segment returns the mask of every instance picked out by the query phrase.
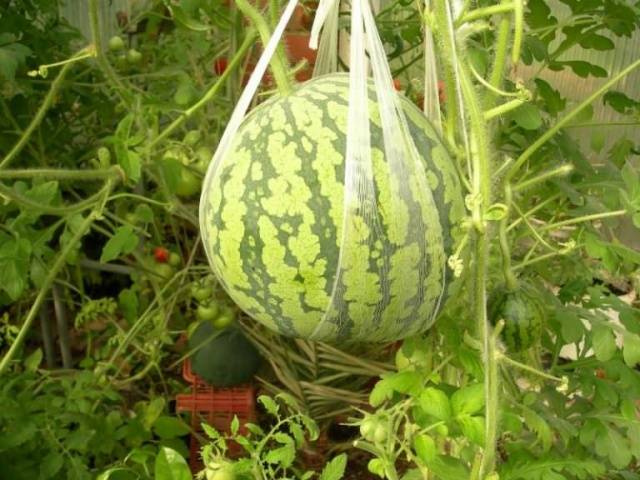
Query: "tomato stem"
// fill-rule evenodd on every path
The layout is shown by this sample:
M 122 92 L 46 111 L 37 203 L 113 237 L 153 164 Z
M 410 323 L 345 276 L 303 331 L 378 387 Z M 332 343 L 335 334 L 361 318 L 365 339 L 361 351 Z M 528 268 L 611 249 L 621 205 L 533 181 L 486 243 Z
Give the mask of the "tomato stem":
M 64 246 L 48 272 L 30 309 L 13 343 L 0 362 L 0 376 L 4 373 L 26 338 L 27 334 L 43 303 L 54 281 L 61 269 L 65 266 L 68 257 L 76 247 L 81 238 L 87 233 L 91 226 L 101 215 L 106 201 L 113 186 L 113 180 L 107 180 L 107 184 L 108 188 L 105 189 L 102 196 L 91 213 L 82 222 L 77 228 L 69 240 L 65 242 Z
M 283 54 L 282 49 L 276 49 L 270 63 L 271 68 L 279 91 L 282 96 L 289 94 L 292 89 L 288 74 L 287 62 Z M 246 0 L 236 0 L 236 4 L 239 9 L 246 17 L 250 19 L 258 31 L 265 48 L 271 38 L 271 33 L 267 23 L 260 12 Z

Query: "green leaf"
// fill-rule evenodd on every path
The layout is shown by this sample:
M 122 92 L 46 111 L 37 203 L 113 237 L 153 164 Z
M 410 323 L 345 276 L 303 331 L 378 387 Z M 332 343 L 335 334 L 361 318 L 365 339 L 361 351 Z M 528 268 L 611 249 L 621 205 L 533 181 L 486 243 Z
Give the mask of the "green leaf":
M 347 462 L 347 456 L 344 452 L 334 458 L 326 464 L 318 480 L 340 480 L 344 475 L 345 470 Z
M 604 105 L 608 105 L 616 111 L 622 114 L 629 114 L 631 113 L 640 106 L 640 102 L 636 101 L 629 97 L 625 93 L 618 91 L 610 91 L 605 93 L 602 100 Z
M 289 423 L 289 428 L 295 440 L 296 445 L 299 449 L 304 445 L 305 441 L 304 431 L 302 429 L 299 424 L 294 422 Z
M 547 457 L 538 459 L 532 458 L 521 460 L 516 457 L 515 462 L 503 466 L 500 472 L 500 480 L 564 480 L 568 478 L 558 473 L 565 472 L 571 475 L 571 478 L 585 479 L 583 480 L 600 478 L 605 472 L 606 474 L 604 465 L 596 460 L 588 459 L 565 457 Z
M 180 25 L 190 30 L 201 32 L 207 31 L 211 29 L 211 26 L 206 25 L 202 23 L 187 15 L 187 14 L 180 6 L 176 5 L 171 5 L 166 3 L 175 21 Z
M 268 451 L 264 458 L 265 461 L 270 464 L 277 464 L 283 467 L 283 468 L 287 468 L 291 466 L 295 458 L 295 450 L 293 442 L 282 446 Z
M 454 393 L 451 398 L 451 404 L 453 413 L 455 416 L 463 414 L 475 414 L 484 408 L 485 402 L 485 398 L 484 385 L 479 383 L 466 386 L 461 388 Z
M 464 415 L 460 415 L 456 420 L 458 423 L 464 436 L 469 440 L 480 446 L 484 446 L 484 438 L 485 426 L 484 417 Z
M 511 113 L 511 119 L 515 121 L 517 125 L 526 130 L 537 130 L 542 124 L 542 118 L 538 109 L 534 106 L 530 104 L 523 104 Z
M 633 368 L 636 364 L 640 363 L 640 336 L 632 333 L 626 333 L 624 336 L 623 353 L 623 357 L 625 362 L 628 366 Z
M 598 455 L 608 457 L 612 465 L 619 469 L 626 467 L 630 462 L 632 458 L 632 454 L 629 448 L 629 444 L 621 434 L 616 430 L 612 428 L 607 428 L 604 434 L 600 435 L 595 438 L 595 450 Z
M 181 420 L 179 418 L 167 416 L 161 416 L 153 423 L 153 432 L 159 437 L 165 439 L 180 437 L 186 435 L 191 431 L 189 426 Z
M 167 156 L 160 159 L 160 165 L 163 177 L 166 183 L 168 190 L 174 195 L 177 191 L 179 182 L 183 172 L 184 167 L 178 158 Z
M 594 130 L 591 137 L 590 145 L 593 151 L 597 153 L 601 152 L 604 146 L 606 138 L 604 130 Z
M 62 454 L 57 452 L 49 452 L 40 462 L 39 475 L 40 473 L 39 479 L 44 480 L 52 478 L 56 476 L 56 475 L 64 465 L 64 458 Z
M 155 473 L 154 480 L 192 480 L 192 476 L 188 465 L 183 457 L 178 452 L 168 447 L 161 447 L 156 458 L 154 472 Z
M 574 73 L 580 77 L 585 78 L 591 76 L 600 78 L 604 78 L 608 76 L 608 72 L 603 68 L 585 61 L 564 61 L 562 62 L 556 62 L 552 65 L 558 65 L 561 67 L 566 66 L 570 68 Z M 552 67 L 550 64 L 550 68 Z
M 545 452 L 549 450 L 551 446 L 553 437 L 552 432 L 547 422 L 539 415 L 534 411 L 526 407 L 522 407 L 524 421 L 528 429 L 536 433 L 538 439 L 541 443 L 542 447 Z
M 435 474 L 439 480 L 468 480 L 470 477 L 468 469 L 461 460 L 453 457 L 441 455 L 436 457 L 433 461 L 429 462 L 428 466 Z
M 19 43 L 13 43 L 6 45 L 2 45 L 0 48 L 0 77 L 4 77 L 6 80 L 13 81 L 17 70 L 20 66 L 24 65 L 27 57 L 31 56 L 32 52 L 31 49 L 24 45 Z
M 580 341 L 584 335 L 585 331 L 584 325 L 575 312 L 567 308 L 560 308 L 555 311 L 556 319 L 561 323 L 561 330 L 562 338 L 568 343 L 574 343 Z
M 139 239 L 131 226 L 126 225 L 117 228 L 113 236 L 107 242 L 104 246 L 102 252 L 100 259 L 101 262 L 105 263 L 115 259 L 122 255 L 126 255 L 134 251 L 138 244 Z
M 560 112 L 566 108 L 566 101 L 557 90 L 553 89 L 549 83 L 537 77 L 535 81 L 538 93 L 542 98 L 545 104 L 546 109 L 550 115 L 555 116 Z
M 153 425 L 163 412 L 165 405 L 165 399 L 159 396 L 152 399 L 148 404 L 144 410 L 144 414 L 142 420 L 143 425 L 146 430 L 150 430 Z
M 384 379 L 377 381 L 369 396 L 369 402 L 373 407 L 377 407 L 381 405 L 387 400 L 391 398 L 393 394 L 393 389 L 390 384 Z
M 405 394 L 417 394 L 421 391 L 422 381 L 422 377 L 417 371 L 410 371 L 402 371 L 390 374 L 387 378 L 386 376 L 383 381 L 388 382 L 390 388 L 397 392 Z
M 43 354 L 42 349 L 38 348 L 27 357 L 24 362 L 25 367 L 26 371 L 33 372 L 37 370 L 41 363 L 43 358 Z
M 240 424 L 239 425 L 239 420 L 237 416 L 238 415 L 234 415 L 230 425 L 230 431 L 232 435 L 236 435 L 238 433 Z
M 267 412 L 274 416 L 277 416 L 279 411 L 279 405 L 270 397 L 266 395 L 260 395 L 257 400 L 263 405 Z
M 138 297 L 136 293 L 131 289 L 124 289 L 119 292 L 118 298 L 118 304 L 122 312 L 124 317 L 129 323 L 133 323 L 138 317 Z
M 420 434 L 415 438 L 413 447 L 416 453 L 417 457 L 421 460 L 426 464 L 434 460 L 437 455 L 437 448 L 434 441 L 432 437 L 426 434 Z
M 134 120 L 134 116 L 132 112 L 123 118 L 118 125 L 114 137 L 114 149 L 119 166 L 120 165 L 128 179 L 135 183 L 140 179 L 141 167 L 141 161 L 138 154 L 129 149 L 131 128 Z
M 551 9 L 549 8 L 544 0 L 528 0 L 527 5 L 529 10 L 526 16 L 527 23 L 534 29 L 549 27 L 557 24 L 557 19 L 551 15 Z
M 431 387 L 426 387 L 420 396 L 419 401 L 420 408 L 427 414 L 432 416 L 439 420 L 448 421 L 451 417 L 451 407 L 448 396 L 441 390 Z
M 608 326 L 598 325 L 594 325 L 592 333 L 592 342 L 593 348 L 596 358 L 600 361 L 607 361 L 611 359 L 617 350 L 614 334 Z
M 592 49 L 600 51 L 604 51 L 611 50 L 615 48 L 613 41 L 606 37 L 602 35 L 592 32 L 587 35 L 583 36 L 579 42 L 579 45 L 586 49 Z
M 27 285 L 29 269 L 29 261 L 31 256 L 32 250 L 31 244 L 28 240 L 20 238 L 10 238 L 3 241 L 0 247 L 0 286 L 12 300 L 16 300 L 20 297 Z

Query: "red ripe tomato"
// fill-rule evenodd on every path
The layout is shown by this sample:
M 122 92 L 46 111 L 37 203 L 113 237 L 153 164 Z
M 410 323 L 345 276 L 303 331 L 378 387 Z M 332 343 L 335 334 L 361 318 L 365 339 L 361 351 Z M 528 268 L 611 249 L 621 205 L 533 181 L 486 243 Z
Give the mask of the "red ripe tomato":
M 398 91 L 402 90 L 402 86 L 400 80 L 396 78 L 397 79 L 393 79 L 393 85 L 396 91 Z
M 222 75 L 226 70 L 228 66 L 228 63 L 227 58 L 223 57 L 216 59 L 213 66 L 213 69 L 216 75 Z
M 155 261 L 159 263 L 165 263 L 169 260 L 170 254 L 170 253 L 166 248 L 162 247 L 155 247 L 153 253 Z

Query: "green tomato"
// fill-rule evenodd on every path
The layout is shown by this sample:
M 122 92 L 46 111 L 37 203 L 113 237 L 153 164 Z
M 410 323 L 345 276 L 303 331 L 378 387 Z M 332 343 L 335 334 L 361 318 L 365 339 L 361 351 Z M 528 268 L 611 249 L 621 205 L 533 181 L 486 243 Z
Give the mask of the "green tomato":
M 182 259 L 180 255 L 178 253 L 174 252 L 170 252 L 169 258 L 168 261 L 169 264 L 174 267 L 178 267 L 182 265 Z
M 375 431 L 377 424 L 376 420 L 372 417 L 368 417 L 363 420 L 360 426 L 360 432 L 363 438 L 367 439 L 371 441 L 372 435 Z
M 199 320 L 204 321 L 209 321 L 211 322 L 215 320 L 218 315 L 219 311 L 217 304 L 213 303 L 206 305 L 199 305 L 197 309 L 197 316 Z
M 177 183 L 176 188 L 176 195 L 186 198 L 191 197 L 195 195 L 200 192 L 201 186 L 201 180 L 193 173 L 186 168 L 183 168 L 181 174 L 180 178 Z
M 119 51 L 123 49 L 124 49 L 125 45 L 124 40 L 119 36 L 114 36 L 109 39 L 108 44 L 109 50 L 113 52 Z
M 235 473 L 228 469 L 220 469 L 218 470 L 207 470 L 206 475 L 207 480 L 235 480 L 236 478 Z
M 211 160 L 213 156 L 213 152 L 211 148 L 204 146 L 202 146 L 197 149 L 195 153 L 196 153 L 197 161 L 208 165 L 208 164 Z
M 192 297 L 199 302 L 204 302 L 212 297 L 212 288 L 205 286 L 201 286 L 196 284 L 192 290 Z
M 136 225 L 139 221 L 138 215 L 132 212 L 130 212 L 125 214 L 125 220 L 129 223 L 133 225 Z
M 380 422 L 376 427 L 376 428 L 373 434 L 373 439 L 374 443 L 379 444 L 383 443 L 387 440 L 388 434 L 387 426 L 382 422 Z
M 221 329 L 225 328 L 235 321 L 233 317 L 226 314 L 223 314 L 218 316 L 212 321 L 212 325 L 217 329 Z
M 133 65 L 136 65 L 140 63 L 142 59 L 142 54 L 138 51 L 135 49 L 130 49 L 127 53 L 127 57 L 126 55 L 127 62 Z
M 201 132 L 198 130 L 190 130 L 192 131 L 187 132 L 183 139 L 183 143 L 187 145 L 192 146 L 196 145 L 199 141 L 201 137 Z
M 167 263 L 157 263 L 156 261 L 153 270 L 157 276 L 164 280 L 170 279 L 175 273 L 175 271 L 173 267 Z

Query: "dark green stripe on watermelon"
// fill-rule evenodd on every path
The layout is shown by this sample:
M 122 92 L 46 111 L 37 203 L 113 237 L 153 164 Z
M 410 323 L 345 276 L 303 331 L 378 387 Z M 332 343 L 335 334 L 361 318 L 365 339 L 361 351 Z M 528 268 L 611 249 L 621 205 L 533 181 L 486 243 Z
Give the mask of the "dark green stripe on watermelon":
M 247 339 L 239 328 L 234 326 L 228 327 L 222 330 L 216 330 L 210 322 L 202 322 L 194 331 L 189 340 L 189 350 L 199 349 L 191 356 L 192 371 L 210 384 L 217 387 L 229 387 L 250 382 L 260 366 L 261 358 L 257 350 L 251 342 Z
M 244 121 L 228 155 L 206 189 L 203 229 L 203 240 L 216 274 L 237 304 L 251 316 L 286 335 L 310 338 L 328 308 L 338 263 L 342 230 L 348 75 L 324 76 L 306 83 L 285 98 L 274 98 L 254 110 Z M 425 164 L 429 183 L 417 198 L 415 182 L 403 197 L 390 189 L 377 110 L 371 90 L 370 105 L 374 120 L 371 125 L 374 173 L 382 230 L 378 236 L 371 232 L 362 245 L 352 244 L 344 252 L 343 270 L 336 298 L 345 299 L 340 315 L 329 316 L 317 339 L 328 341 L 386 341 L 420 332 L 430 325 L 443 289 L 446 257 L 452 252 L 451 228 L 464 213 L 461 190 L 453 164 L 441 142 L 424 116 L 409 101 L 403 101 L 411 133 Z M 393 240 L 414 222 L 423 222 L 432 241 L 421 235 L 413 244 Z M 394 211 L 394 205 L 419 212 L 421 219 Z M 433 196 L 433 206 L 424 199 Z M 420 297 L 420 284 L 425 295 Z

